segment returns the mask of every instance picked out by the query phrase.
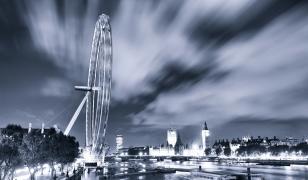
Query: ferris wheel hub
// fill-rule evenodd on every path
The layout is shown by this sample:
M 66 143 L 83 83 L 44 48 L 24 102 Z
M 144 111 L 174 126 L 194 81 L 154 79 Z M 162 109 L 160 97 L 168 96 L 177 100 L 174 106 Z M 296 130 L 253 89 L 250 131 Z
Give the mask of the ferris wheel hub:
M 75 86 L 75 89 L 81 91 L 98 91 L 102 90 L 102 87 L 96 86 L 96 87 L 82 86 Z

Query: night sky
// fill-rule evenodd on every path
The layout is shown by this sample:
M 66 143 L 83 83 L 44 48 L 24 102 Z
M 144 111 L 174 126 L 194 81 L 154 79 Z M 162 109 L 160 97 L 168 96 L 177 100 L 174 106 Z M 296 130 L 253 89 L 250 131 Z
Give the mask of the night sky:
M 166 130 L 171 127 L 178 129 L 185 143 L 200 142 L 202 125 L 206 120 L 211 132 L 212 138 L 229 138 L 247 135 L 308 137 L 308 3 L 303 1 L 239 0 L 124 0 L 120 1 L 78 0 L 0 0 L 0 126 L 3 127 L 10 123 L 20 124 L 26 128 L 31 121 L 34 127 L 40 127 L 43 121 L 48 127 L 55 125 L 64 130 L 84 94 L 74 90 L 73 86 L 86 84 L 91 45 L 94 26 L 99 14 L 104 13 L 110 15 L 113 35 L 113 79 L 112 100 L 107 133 L 108 143 L 114 148 L 116 134 L 123 134 L 125 146 L 136 145 L 157 145 L 165 142 Z M 71 132 L 83 145 L 85 133 L 85 112 L 83 112 Z

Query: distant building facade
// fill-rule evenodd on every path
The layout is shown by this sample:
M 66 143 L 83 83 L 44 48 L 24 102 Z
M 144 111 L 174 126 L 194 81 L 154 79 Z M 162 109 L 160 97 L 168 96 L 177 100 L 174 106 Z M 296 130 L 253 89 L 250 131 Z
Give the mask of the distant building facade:
M 116 151 L 119 152 L 119 150 L 123 148 L 123 135 L 117 135 L 116 138 Z
M 168 145 L 172 145 L 170 146 L 175 147 L 175 145 L 177 141 L 177 137 L 178 137 L 176 129 L 171 129 L 173 128 L 167 130 L 167 141 Z
M 184 145 L 182 141 L 179 133 L 176 129 L 172 128 L 168 129 L 166 135 L 166 143 L 164 143 L 158 146 L 144 147 L 135 147 L 123 148 L 123 136 L 119 134 L 116 138 L 116 145 L 117 153 L 115 154 L 122 156 L 143 156 L 147 155 L 154 156 L 178 156 L 176 155 L 183 156 L 181 155 L 188 156 L 204 156 L 205 154 L 205 150 L 208 146 L 208 137 L 210 136 L 210 132 L 208 128 L 207 123 L 205 122 L 201 130 L 201 137 L 202 141 L 200 145 L 200 138 L 199 140 L 198 138 L 199 142 L 192 144 L 188 145 L 188 144 Z

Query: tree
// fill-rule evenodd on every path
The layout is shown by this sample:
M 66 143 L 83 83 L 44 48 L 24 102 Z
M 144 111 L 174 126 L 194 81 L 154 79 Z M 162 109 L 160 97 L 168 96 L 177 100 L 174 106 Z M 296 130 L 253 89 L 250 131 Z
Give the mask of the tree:
M 43 136 L 40 132 L 32 131 L 32 132 L 24 136 L 23 139 L 22 143 L 20 147 L 20 152 L 22 156 L 22 158 L 24 162 L 28 168 L 30 175 L 31 179 L 35 179 L 34 178 L 35 173 L 38 171 L 39 164 L 44 162 L 44 157 L 45 159 L 43 148 L 42 150 Z
M 63 155 L 65 153 L 61 153 L 66 151 L 66 143 L 64 140 L 63 133 L 57 133 L 55 129 L 52 128 L 45 136 L 42 146 L 44 153 L 44 158 L 51 168 L 51 175 L 52 177 L 55 176 L 56 171 L 54 167 L 54 165 L 58 163 L 63 157 Z
M 228 145 L 226 148 L 225 146 L 224 153 L 225 156 L 230 156 L 231 154 L 231 149 Z
M 22 162 L 20 154 L 18 150 L 19 145 L 21 144 L 22 138 L 22 129 L 20 126 L 14 125 L 8 125 L 7 127 L 1 130 L 0 137 L 0 179 L 13 179 L 13 177 L 15 170 L 18 166 L 21 166 Z
M 74 162 L 75 158 L 77 158 L 79 154 L 79 144 L 76 140 L 75 137 L 69 136 L 65 136 L 62 132 L 58 133 L 54 129 L 50 129 L 50 130 L 45 136 L 42 144 L 43 158 L 45 162 L 49 164 L 52 169 L 51 173 L 51 177 L 55 175 L 55 171 L 54 166 L 55 164 L 60 163 L 62 168 L 61 169 L 63 172 L 64 165 Z
M 205 153 L 208 157 L 211 153 L 211 148 L 206 148 L 205 151 Z
M 281 153 L 286 152 L 290 151 L 289 150 L 289 146 L 285 145 L 275 145 L 277 146 L 272 146 L 268 148 L 268 150 L 272 155 L 277 156 Z
M 220 156 L 223 150 L 221 147 L 222 146 L 218 146 L 215 150 L 217 156 Z
M 58 153 L 58 157 L 57 160 L 62 166 L 62 171 L 64 166 L 65 165 L 74 162 L 75 158 L 77 158 L 79 154 L 79 144 L 76 140 L 75 137 L 70 136 L 66 136 L 61 133 L 58 134 L 60 141 L 61 142 L 57 144 L 62 147 Z M 63 148 L 64 147 L 66 148 Z
M 246 146 L 240 146 L 238 150 L 237 149 L 238 154 L 242 156 L 256 154 L 261 154 L 266 152 L 266 148 L 265 147 L 258 144 L 251 144 L 253 143 L 249 144 Z
M 11 125 L 9 125 L 1 131 L 1 134 L 5 136 L 10 137 L 13 142 L 17 145 L 19 146 L 22 142 L 24 132 L 23 131 L 22 127 L 19 125 L 9 124 Z
M 61 132 L 57 133 L 55 129 L 50 129 L 43 134 L 42 134 L 40 130 L 34 130 L 29 133 L 23 129 L 19 126 L 15 125 L 10 125 L 6 128 L 1 130 L 0 135 L 0 180 L 5 179 L 13 179 L 13 176 L 15 169 L 23 164 L 27 166 L 30 174 L 30 178 L 34 180 L 35 174 L 44 163 L 48 163 L 52 169 L 52 176 L 55 171 L 54 166 L 56 163 L 60 163 L 63 167 L 67 164 L 72 163 L 78 155 L 79 151 L 79 145 L 75 138 L 71 136 L 66 136 Z
M 297 152 L 301 152 L 303 156 L 304 155 L 308 155 L 308 144 L 305 142 L 303 142 L 296 145 L 296 146 L 291 149 L 295 150 Z
M 18 148 L 10 143 L 10 142 L 6 143 L 1 143 L 0 146 L 0 179 L 13 179 L 13 177 L 12 177 L 17 166 L 21 165 L 21 161 L 20 156 L 18 150 Z

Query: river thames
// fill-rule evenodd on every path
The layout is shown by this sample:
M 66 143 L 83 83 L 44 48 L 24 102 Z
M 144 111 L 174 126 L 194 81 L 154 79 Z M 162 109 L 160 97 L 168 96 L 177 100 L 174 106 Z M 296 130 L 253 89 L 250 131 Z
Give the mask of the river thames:
M 133 179 L 156 180 L 173 180 L 196 179 L 212 178 L 213 179 L 225 178 L 226 179 L 230 178 L 231 180 L 232 175 L 239 174 L 246 179 L 247 175 L 247 168 L 250 167 L 251 179 L 254 180 L 260 179 L 273 180 L 279 180 L 283 179 L 290 180 L 303 180 L 308 179 L 308 165 L 273 166 L 269 165 L 259 165 L 251 163 L 236 163 L 216 162 L 194 161 L 184 161 L 182 162 L 176 161 L 148 162 L 138 161 L 132 161 L 128 162 L 117 162 L 108 164 L 108 169 L 103 170 L 105 174 L 110 174 L 119 175 L 112 177 L 115 179 Z M 103 176 L 98 174 L 94 172 L 87 173 L 85 172 L 82 176 L 82 180 L 103 179 Z M 157 168 L 157 167 L 165 169 L 173 169 L 177 170 L 173 173 L 153 173 L 145 174 L 150 169 Z M 199 166 L 202 166 L 200 171 Z M 134 175 L 127 175 L 132 174 Z

